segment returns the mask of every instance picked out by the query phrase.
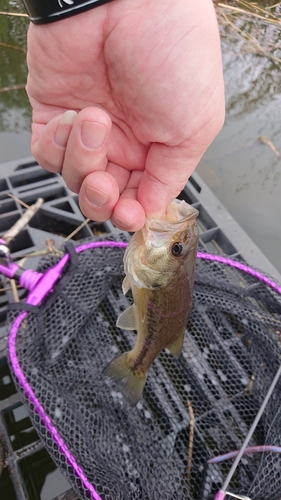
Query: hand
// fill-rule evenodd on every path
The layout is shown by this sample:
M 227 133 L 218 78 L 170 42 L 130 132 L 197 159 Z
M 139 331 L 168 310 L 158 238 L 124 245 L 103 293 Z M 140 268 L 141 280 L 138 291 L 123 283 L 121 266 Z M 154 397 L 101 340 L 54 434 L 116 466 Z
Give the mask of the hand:
M 143 226 L 146 215 L 161 219 L 169 202 L 179 194 L 207 148 L 221 129 L 224 119 L 224 93 L 219 35 L 212 0 L 114 0 L 109 3 L 70 18 L 46 25 L 30 25 L 28 36 L 28 60 L 29 72 L 27 90 L 33 110 L 32 141 L 32 152 L 41 166 L 52 172 L 61 172 L 69 188 L 79 194 L 79 204 L 85 216 L 97 221 L 110 220 L 121 229 L 135 231 Z

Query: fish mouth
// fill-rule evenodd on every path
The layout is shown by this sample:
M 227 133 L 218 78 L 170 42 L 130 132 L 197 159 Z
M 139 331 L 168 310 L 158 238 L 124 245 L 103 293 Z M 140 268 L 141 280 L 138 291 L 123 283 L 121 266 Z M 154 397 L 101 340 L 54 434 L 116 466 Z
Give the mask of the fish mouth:
M 183 201 L 184 200 L 174 199 L 170 204 L 167 209 L 164 219 L 155 219 L 147 218 L 145 226 L 148 230 L 162 233 L 172 231 L 178 231 L 187 227 L 191 221 L 195 221 L 199 213 L 197 209 Z

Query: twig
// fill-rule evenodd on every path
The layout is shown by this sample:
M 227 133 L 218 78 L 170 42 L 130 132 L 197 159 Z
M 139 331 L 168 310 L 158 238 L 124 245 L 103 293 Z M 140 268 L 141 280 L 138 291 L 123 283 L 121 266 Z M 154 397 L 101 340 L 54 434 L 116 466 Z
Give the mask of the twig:
M 281 6 L 281 2 L 278 2 L 278 3 L 265 7 L 268 9 L 277 8 L 275 7 Z
M 246 15 L 248 15 L 259 18 L 268 23 L 277 24 L 281 24 L 281 20 L 274 18 L 268 18 L 264 16 L 262 16 L 254 12 L 249 11 L 241 8 L 230 5 L 229 5 L 222 3 L 218 3 L 218 6 L 221 7 L 225 8 L 237 13 L 242 13 Z
M 278 17 L 271 13 L 269 13 L 264 9 L 260 7 L 256 4 L 252 4 L 245 0 L 235 0 L 242 5 L 244 5 L 248 8 L 257 10 L 261 12 L 266 16 L 266 15 L 270 15 L 271 17 L 271 19 L 275 19 L 279 21 Z M 251 10 L 250 13 L 252 13 Z M 266 19 L 268 19 L 267 16 Z
M 258 41 L 255 37 L 248 33 L 245 33 L 230 20 L 224 12 L 219 13 L 221 14 L 221 15 L 224 19 L 226 23 L 227 24 L 233 28 L 241 38 L 249 43 L 255 48 L 255 52 L 259 55 L 261 55 L 267 57 L 275 62 L 280 63 L 281 63 L 281 59 L 276 57 L 265 51 Z
M 47 239 L 45 243 L 46 243 L 46 253 L 49 254 L 62 255 L 63 253 L 64 252 L 60 250 L 55 247 L 55 241 L 53 239 L 49 238 L 50 239 Z
M 22 288 L 21 286 L 17 284 L 17 283 L 14 279 L 10 279 L 10 282 L 13 295 L 15 303 L 16 302 L 20 302 L 19 296 L 18 293 L 18 289 Z M 24 264 L 26 259 L 24 258 L 22 258 L 19 262 L 18 264 L 20 268 L 22 268 Z
M 269 146 L 276 155 L 276 156 L 280 156 L 280 153 L 275 146 L 271 140 L 265 135 L 262 136 L 258 138 L 258 140 L 261 143 Z
M 27 209 L 29 209 L 30 206 L 25 203 L 25 202 L 21 200 L 12 193 L 7 193 L 9 194 L 7 195 L 16 201 Z
M 26 50 L 24 48 L 17 46 L 16 46 L 2 42 L 0 42 L 0 46 L 3 46 L 4 47 L 13 49 L 21 51 L 25 53 L 26 53 Z
M 24 255 L 25 258 L 30 258 L 39 257 L 44 255 L 48 255 L 50 252 L 50 250 L 48 249 L 42 249 L 42 250 L 31 252 L 27 254 Z M 58 250 L 56 251 L 60 252 L 60 255 L 64 254 Z
M 90 218 L 89 220 L 88 218 L 84 220 L 83 223 L 82 223 L 71 233 L 65 238 L 65 242 L 66 241 L 70 240 L 74 236 L 85 226 L 90 222 Z
M 24 13 L 16 13 L 12 12 L 0 11 L 0 15 L 14 16 L 23 17 L 28 17 L 28 15 Z
M 26 84 L 17 84 L 19 85 L 15 85 L 7 87 L 0 88 L 0 93 L 1 93 L 14 90 L 20 90 L 25 88 L 26 86 Z
M 6 286 L 8 287 L 0 288 L 0 294 L 5 292 L 13 290 L 12 289 L 12 287 L 10 286 Z M 18 289 L 19 287 L 20 289 L 20 285 L 16 285 Z
M 195 419 L 193 410 L 191 402 L 187 399 L 187 404 L 190 418 L 189 429 L 189 440 L 188 453 L 187 474 L 187 483 L 188 489 L 190 486 L 191 477 L 192 459 L 193 450 L 194 438 L 194 429 Z
M 64 255 L 64 252 L 55 247 L 54 243 L 56 243 L 51 239 L 47 239 L 45 243 L 46 243 L 46 248 L 41 250 L 36 251 L 25 254 L 23 256 L 24 259 L 38 257 L 40 257 L 44 255 L 54 254 L 55 255 L 60 255 L 58 256 Z
M 19 302 L 20 301 L 19 298 L 17 290 L 17 286 L 15 281 L 14 279 L 10 279 L 11 289 L 12 289 L 13 297 L 15 302 Z
M 37 202 L 33 205 L 30 206 L 22 216 L 2 237 L 3 239 L 7 244 L 16 237 L 19 233 L 28 223 L 35 214 L 39 209 L 43 203 L 45 201 L 41 198 L 38 198 Z

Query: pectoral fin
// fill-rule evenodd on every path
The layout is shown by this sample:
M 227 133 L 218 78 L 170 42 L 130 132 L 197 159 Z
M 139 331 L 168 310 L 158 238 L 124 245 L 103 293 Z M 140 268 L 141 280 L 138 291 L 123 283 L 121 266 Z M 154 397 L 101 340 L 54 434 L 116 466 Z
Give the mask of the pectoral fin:
M 126 310 L 121 313 L 117 320 L 116 325 L 118 327 L 122 329 L 131 330 L 137 330 L 138 326 L 138 312 L 137 308 L 134 303 L 133 305 L 129 306 Z
M 122 290 L 124 295 L 128 294 L 127 293 L 131 287 L 130 281 L 128 277 L 126 275 L 122 283 Z
M 140 311 L 140 319 L 142 323 L 144 323 L 146 315 L 147 303 L 147 290 L 145 289 L 140 289 L 139 293 L 140 297 L 140 305 L 139 303 Z
M 183 332 L 174 343 L 169 346 L 168 345 L 168 349 L 173 356 L 177 358 L 179 358 L 181 354 L 183 345 L 184 337 L 184 333 L 186 332 Z

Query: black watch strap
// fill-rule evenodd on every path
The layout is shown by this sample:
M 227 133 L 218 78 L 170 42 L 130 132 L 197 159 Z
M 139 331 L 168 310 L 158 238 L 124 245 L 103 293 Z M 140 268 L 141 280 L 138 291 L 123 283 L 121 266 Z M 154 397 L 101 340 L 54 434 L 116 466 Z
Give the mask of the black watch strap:
M 44 24 L 60 20 L 91 9 L 100 5 L 107 3 L 112 0 L 23 0 L 26 10 L 31 21 L 36 24 Z

